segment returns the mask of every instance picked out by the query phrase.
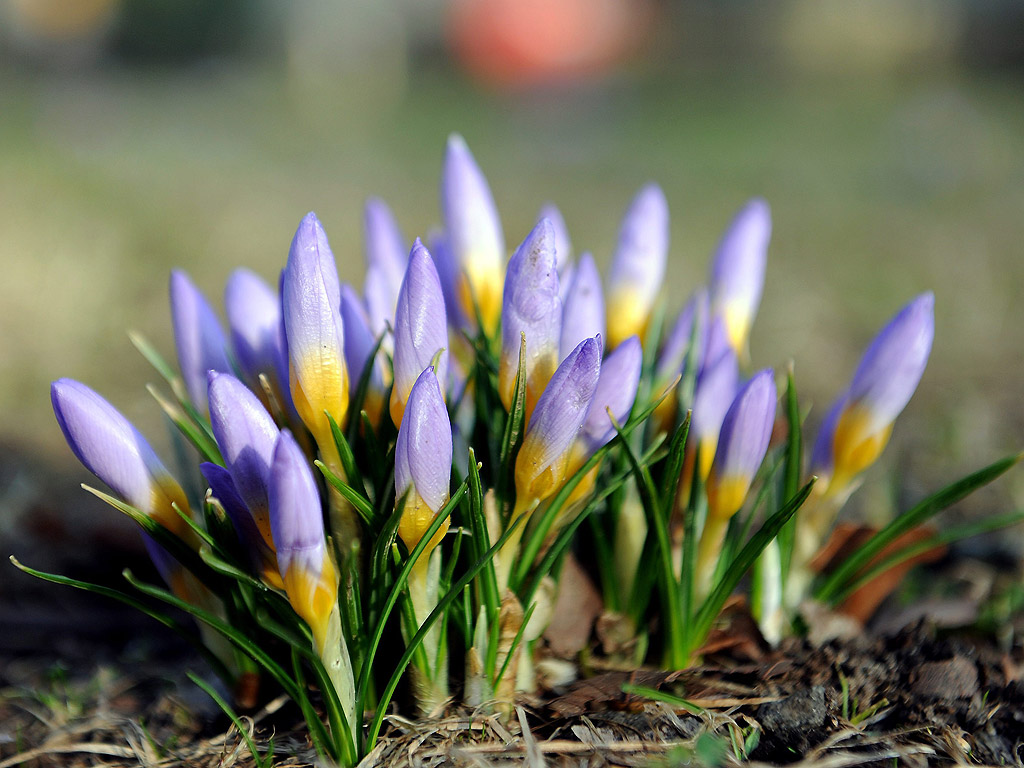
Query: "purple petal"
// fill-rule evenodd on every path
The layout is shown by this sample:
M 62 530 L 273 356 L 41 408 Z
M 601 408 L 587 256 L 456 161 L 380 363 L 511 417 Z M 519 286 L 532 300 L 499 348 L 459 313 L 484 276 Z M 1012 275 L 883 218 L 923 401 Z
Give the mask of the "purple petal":
M 406 268 L 408 247 L 391 210 L 383 200 L 376 198 L 371 198 L 366 201 L 364 212 L 364 233 L 365 251 L 367 267 L 378 266 L 394 289 L 394 297 L 397 298 L 397 292 Z
M 867 409 L 871 414 L 871 425 L 867 432 L 873 433 L 892 423 L 910 400 L 925 370 L 934 337 L 934 295 L 929 292 L 917 297 L 902 309 L 875 338 L 863 356 L 851 383 L 849 391 L 850 405 Z
M 505 258 L 504 236 L 494 200 L 486 180 L 461 136 L 454 134 L 449 137 L 442 171 L 441 186 L 441 203 L 444 226 L 457 269 L 457 278 L 469 281 L 465 291 L 459 291 L 461 309 L 465 316 L 474 318 L 474 310 L 469 302 L 470 296 L 475 294 L 485 325 L 496 323 L 500 305 L 502 266 Z
M 763 199 L 755 198 L 747 203 L 736 215 L 725 232 L 712 262 L 710 284 L 712 311 L 715 315 L 725 318 L 731 344 L 737 352 L 743 348 L 759 304 L 763 289 L 768 247 L 771 235 L 771 217 L 769 205 Z
M 436 368 L 437 378 L 447 381 L 448 341 L 444 299 L 439 277 L 429 252 L 417 238 L 410 254 L 408 269 L 400 291 L 395 321 L 394 376 L 391 404 L 391 413 L 396 425 L 400 423 L 405 404 L 414 383 L 424 369 L 431 365 L 435 354 L 442 349 Z
M 849 401 L 848 393 L 844 392 L 830 407 L 819 429 L 813 448 L 810 461 L 810 472 L 823 480 L 831 476 L 834 466 L 834 445 L 835 431 L 842 412 Z M 821 487 L 826 487 L 828 482 L 823 482 Z
M 315 434 L 326 429 L 325 410 L 341 423 L 347 408 L 348 384 L 344 361 L 344 335 L 340 309 L 340 289 L 335 262 L 324 231 L 314 213 L 309 213 L 301 222 L 292 243 L 282 285 L 282 308 L 288 352 L 294 377 L 303 397 L 293 391 L 293 397 L 304 422 Z
M 584 253 L 575 267 L 567 270 L 571 283 L 565 295 L 562 316 L 562 324 L 559 347 L 561 358 L 565 356 L 583 340 L 605 334 L 605 309 L 600 274 L 590 254 Z
M 86 468 L 106 484 L 124 501 L 146 513 L 154 513 L 154 487 L 170 479 L 170 475 L 144 437 L 124 416 L 99 394 L 80 382 L 64 378 L 53 382 L 51 386 L 51 399 L 55 415 L 67 442 L 76 457 Z
M 220 465 L 206 462 L 200 464 L 200 469 L 209 486 L 212 495 L 221 505 L 231 521 L 240 540 L 255 565 L 259 562 L 258 552 L 264 545 L 260 531 L 252 515 L 239 494 L 229 471 Z
M 726 346 L 726 351 L 702 371 L 694 392 L 690 433 L 697 442 L 711 441 L 712 446 L 717 441 L 725 416 L 735 398 L 739 384 L 739 367 L 737 357 L 730 347 Z
M 228 343 L 219 321 L 212 307 L 187 275 L 182 270 L 173 270 L 170 279 L 170 301 L 174 334 L 180 370 L 190 399 L 200 412 L 207 411 L 206 392 L 206 374 L 210 369 L 229 373 L 232 369 L 228 356 Z
M 265 518 L 268 505 L 267 488 L 274 447 L 279 435 L 277 426 L 256 395 L 234 376 L 209 372 L 209 388 L 210 418 L 214 435 L 238 493 L 255 516 Z
M 428 366 L 417 379 L 410 393 L 395 445 L 395 481 L 396 497 L 401 498 L 411 485 L 434 513 L 440 510 L 449 497 L 453 447 L 451 424 L 434 369 Z
M 609 409 L 619 425 L 624 424 L 633 406 L 638 388 L 642 362 L 642 348 L 638 337 L 634 336 L 626 340 L 608 355 L 601 365 L 598 382 L 582 428 L 582 436 L 586 443 L 587 451 L 590 455 L 613 438 L 616 433 L 608 414 Z
M 276 443 L 271 466 L 269 489 L 270 523 L 282 579 L 287 579 L 288 570 L 294 562 L 306 571 L 316 574 L 320 573 L 325 555 L 325 542 L 322 507 L 315 480 L 306 457 L 288 430 L 283 430 Z
M 652 183 L 641 189 L 625 214 L 620 230 L 618 244 L 612 261 L 609 279 L 608 306 L 608 346 L 612 349 L 626 337 L 643 332 L 664 278 L 669 242 L 669 216 L 667 203 L 660 187 Z
M 538 223 L 545 218 L 549 221 L 553 229 L 556 266 L 560 276 L 566 266 L 572 262 L 572 246 L 568 230 L 561 212 L 554 203 L 546 203 L 541 209 L 537 218 Z
M 741 388 L 727 412 L 723 421 L 714 462 L 715 472 L 718 478 L 745 478 L 748 482 L 753 479 L 767 452 L 774 422 L 777 398 L 773 372 L 769 368 L 759 372 Z
M 257 275 L 248 269 L 240 268 L 232 272 L 227 282 L 225 290 L 225 307 L 236 357 L 243 372 L 254 384 L 261 373 L 272 381 L 278 379 L 286 355 L 279 294 Z M 287 384 L 286 380 L 277 382 L 283 387 Z
M 690 348 L 691 340 L 697 343 L 697 351 L 695 357 L 696 369 L 700 370 L 704 360 L 708 334 L 708 295 L 706 289 L 701 288 L 694 294 L 680 312 L 675 322 L 666 337 L 661 350 L 656 367 L 656 381 L 669 381 L 683 371 Z M 695 338 L 694 336 L 694 321 L 698 324 Z
M 524 461 L 529 465 L 530 475 L 536 477 L 546 470 L 555 460 L 564 455 L 578 434 L 588 411 L 596 389 L 601 367 L 601 344 L 599 339 L 592 338 L 583 341 L 562 361 L 540 398 L 533 413 L 517 462 L 517 477 L 520 473 L 519 463 Z
M 526 340 L 525 370 L 529 382 L 539 366 L 549 366 L 541 387 L 553 371 L 557 361 L 562 309 L 558 293 L 558 278 L 555 266 L 554 235 L 550 222 L 544 218 L 534 228 L 512 256 L 506 273 L 502 312 L 502 349 L 499 372 L 499 387 L 503 400 L 508 408 L 512 398 L 522 335 Z

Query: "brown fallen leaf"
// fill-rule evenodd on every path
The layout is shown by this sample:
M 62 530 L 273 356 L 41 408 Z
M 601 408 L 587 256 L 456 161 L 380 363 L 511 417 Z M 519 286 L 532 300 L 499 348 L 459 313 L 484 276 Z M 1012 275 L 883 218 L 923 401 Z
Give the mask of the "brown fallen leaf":
M 561 573 L 558 594 L 549 623 L 543 635 L 553 656 L 564 658 L 572 658 L 587 646 L 596 620 L 603 610 L 603 600 L 588 574 L 583 570 L 571 552 L 566 558 Z
M 862 586 L 845 599 L 835 610 L 866 624 L 887 596 L 893 592 L 912 568 L 921 563 L 933 562 L 941 558 L 946 550 L 946 546 L 938 546 L 914 556 L 880 574 Z M 847 523 L 839 523 L 829 539 L 811 562 L 811 568 L 820 573 L 827 573 L 835 569 L 860 546 L 877 532 L 875 528 Z M 913 529 L 898 537 L 871 560 L 867 567 L 871 568 L 886 558 L 910 546 L 934 536 L 935 530 L 928 525 Z

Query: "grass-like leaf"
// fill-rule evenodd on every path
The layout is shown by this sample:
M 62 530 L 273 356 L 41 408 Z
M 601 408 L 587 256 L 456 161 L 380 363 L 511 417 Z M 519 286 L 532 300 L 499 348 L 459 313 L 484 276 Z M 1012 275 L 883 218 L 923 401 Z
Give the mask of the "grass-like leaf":
M 449 604 L 461 594 L 463 590 L 493 558 L 504 544 L 509 540 L 516 529 L 523 521 L 523 515 L 510 524 L 499 539 L 489 548 L 482 559 L 473 564 L 447 592 L 441 596 L 437 604 L 421 625 L 415 636 L 408 643 L 381 695 L 378 705 L 367 734 L 365 753 L 373 749 L 389 704 L 398 684 L 416 649 L 423 641 L 435 622 L 447 612 Z M 410 556 L 410 564 L 417 553 L 415 551 Z M 430 535 L 429 529 L 424 539 Z
M 991 482 L 1015 465 L 1024 457 L 1024 453 L 1017 453 L 999 460 L 947 486 L 900 515 L 853 552 L 821 585 L 815 592 L 816 599 L 825 602 L 832 602 L 839 593 L 845 589 L 862 569 L 896 538 L 910 530 L 923 524 L 940 512 L 964 498 L 979 488 Z
M 368 499 L 336 475 L 321 460 L 316 460 L 314 463 L 324 476 L 327 481 L 350 503 L 370 530 L 374 530 L 379 525 L 374 508 Z
M 272 768 L 272 752 L 266 755 L 262 755 L 240 718 L 229 705 L 210 684 L 194 673 L 190 671 L 186 673 L 191 681 L 206 693 L 229 718 L 248 748 L 257 768 Z
M 226 682 L 233 683 L 233 676 L 221 660 L 206 647 L 196 635 L 169 615 L 122 591 L 113 588 L 34 569 L 21 563 L 13 555 L 8 558 L 14 566 L 23 572 L 45 581 L 79 589 L 120 602 L 152 618 L 175 633 L 197 649 L 214 671 Z
M 694 621 L 694 628 L 689 637 L 688 655 L 693 653 L 706 639 L 715 619 L 740 580 L 768 544 L 777 537 L 779 531 L 796 512 L 806 499 L 816 480 L 812 479 L 778 511 L 764 522 L 760 529 L 755 533 L 731 562 L 723 575 L 698 611 Z
M 941 530 L 933 535 L 902 548 L 884 558 L 864 571 L 831 600 L 833 605 L 840 603 L 858 589 L 878 576 L 916 556 L 938 547 L 948 545 L 970 537 L 1012 526 L 1024 521 L 1024 509 Z
M 683 709 L 693 714 L 701 714 L 705 711 L 700 707 L 678 696 L 656 689 L 644 686 L 624 683 L 621 688 L 624 693 L 643 697 L 653 701 L 657 701 L 668 704 L 678 709 Z

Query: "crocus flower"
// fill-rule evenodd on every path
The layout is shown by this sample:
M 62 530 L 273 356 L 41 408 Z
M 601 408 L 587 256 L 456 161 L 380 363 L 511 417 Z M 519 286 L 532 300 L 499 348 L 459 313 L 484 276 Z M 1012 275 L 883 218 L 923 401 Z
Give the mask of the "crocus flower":
M 555 204 L 550 202 L 543 205 L 537 217 L 537 223 L 546 218 L 550 223 L 554 233 L 556 267 L 561 278 L 563 269 L 572 262 L 572 245 L 568 230 L 561 212 Z
M 659 382 L 668 382 L 683 372 L 690 350 L 691 342 L 696 342 L 695 364 L 698 372 L 702 366 L 707 345 L 709 306 L 707 289 L 701 288 L 691 296 L 680 312 L 664 340 L 655 368 L 655 380 Z M 696 322 L 696 334 L 694 328 Z
M 642 362 L 642 349 L 639 337 L 634 336 L 627 339 L 608 355 L 601 364 L 598 382 L 580 433 L 580 441 L 585 446 L 587 458 L 612 439 L 616 433 L 611 417 L 620 425 L 624 424 L 633 406 L 638 388 Z
M 642 363 L 642 348 L 638 337 L 633 336 L 626 340 L 608 355 L 602 363 L 596 388 L 579 433 L 570 450 L 570 455 L 566 471 L 566 479 L 571 478 L 595 452 L 611 440 L 616 434 L 612 419 L 620 426 L 625 423 L 634 404 L 639 383 Z M 587 497 L 594 488 L 600 467 L 599 463 L 593 467 L 574 489 L 566 501 L 564 509 L 570 510 L 577 500 Z
M 173 328 L 179 366 L 189 398 L 200 412 L 205 413 L 207 409 L 206 394 L 206 376 L 208 369 L 230 372 L 232 368 L 228 356 L 228 342 L 214 310 L 185 272 L 173 269 L 170 279 L 170 300 Z
M 116 495 L 186 541 L 191 540 L 191 531 L 171 505 L 175 503 L 183 513 L 190 514 L 190 509 L 182 488 L 165 467 L 141 433 L 116 409 L 98 393 L 78 381 L 63 378 L 51 383 L 51 399 L 56 418 L 71 450 L 84 466 L 113 490 Z
M 267 487 L 273 452 L 280 430 L 256 395 L 234 376 L 210 371 L 209 379 L 210 420 L 214 435 L 236 489 L 251 514 L 268 546 L 273 546 L 269 520 Z
M 373 426 L 378 424 L 383 408 L 385 391 L 387 387 L 385 369 L 379 356 L 371 359 L 377 342 L 369 325 L 369 321 L 357 294 L 348 284 L 341 284 L 341 311 L 345 335 L 345 354 L 347 368 L 352 378 L 353 387 L 359 382 L 364 374 L 367 365 L 372 365 L 362 409 L 367 413 Z
M 524 372 L 526 376 L 526 404 L 527 418 L 558 364 L 562 309 L 558 293 L 558 278 L 555 264 L 554 233 L 549 220 L 542 219 L 517 249 L 509 262 L 505 280 L 502 311 L 502 349 L 499 364 L 498 392 L 506 409 L 510 409 L 515 387 L 521 343 L 525 336 Z
M 538 401 L 516 460 L 515 477 L 517 496 L 517 512 L 524 513 L 533 502 L 543 500 L 556 491 L 564 482 L 569 459 L 569 450 L 575 440 L 586 417 L 598 383 L 601 365 L 601 344 L 598 338 L 590 338 L 580 343 L 561 363 Z
M 669 217 L 667 203 L 660 187 L 651 184 L 640 190 L 632 202 L 623 219 L 609 277 L 609 290 L 607 294 L 608 328 L 608 345 L 611 350 L 631 335 L 644 336 L 653 306 L 664 279 L 669 239 Z
M 417 379 L 410 393 L 395 445 L 395 490 L 397 499 L 405 499 L 398 532 L 409 551 L 414 548 L 429 528 L 435 516 L 449 499 L 453 446 L 451 426 L 439 383 L 432 367 L 427 367 Z M 446 520 L 426 547 L 424 557 L 442 539 L 450 524 Z
M 265 537 L 249 509 L 238 492 L 230 472 L 222 466 L 208 462 L 200 463 L 200 469 L 209 486 L 210 496 L 218 502 L 230 519 L 239 539 L 253 566 L 268 584 L 279 589 L 283 589 L 277 560 L 269 534 Z M 269 517 L 267 523 L 269 532 Z
M 293 609 L 311 627 L 317 651 L 323 655 L 330 614 L 336 609 L 339 578 L 326 546 L 321 503 L 316 484 L 308 461 L 289 431 L 283 430 L 275 446 L 271 467 L 269 487 L 270 521 L 282 582 Z
M 364 285 L 364 293 L 369 325 L 374 337 L 378 337 L 393 320 L 400 286 L 406 270 L 408 255 L 408 248 L 389 207 L 380 199 L 372 198 L 366 201 L 364 212 L 364 236 L 366 263 L 367 267 Z M 389 336 L 381 346 L 390 353 L 391 341 Z
M 348 406 L 349 384 L 344 355 L 344 335 L 340 309 L 340 289 L 335 262 L 324 231 L 315 214 L 309 213 L 303 218 L 292 242 L 282 282 L 282 309 L 290 366 L 290 388 L 295 407 L 300 417 L 321 447 L 333 444 L 327 413 L 340 425 L 344 422 Z
M 730 406 L 721 426 L 717 449 L 707 483 L 708 515 L 719 520 L 727 520 L 739 510 L 745 500 L 753 479 L 767 452 L 774 421 L 777 399 L 773 373 L 769 368 L 758 373 L 742 387 Z
M 575 267 L 570 272 L 571 285 L 565 295 L 562 312 L 561 333 L 559 345 L 560 357 L 564 357 L 583 340 L 599 335 L 603 337 L 605 330 L 605 309 L 600 274 L 590 254 L 584 253 Z
M 720 242 L 712 263 L 710 280 L 711 306 L 713 314 L 725 320 L 730 342 L 737 355 L 744 355 L 750 329 L 759 304 L 763 288 L 767 254 L 771 233 L 771 218 L 769 206 L 763 199 L 755 198 L 746 204 L 733 219 Z
M 504 238 L 500 221 L 489 186 L 461 135 L 454 134 L 449 137 L 443 166 L 441 184 L 441 203 L 444 225 L 456 268 L 456 293 L 461 312 L 472 326 L 479 310 L 485 333 L 493 334 L 499 321 L 505 252 Z
M 429 252 L 417 238 L 410 254 L 407 271 L 400 290 L 395 318 L 394 379 L 390 405 L 390 414 L 396 426 L 401 424 L 406 403 L 414 383 L 424 369 L 434 363 L 434 358 L 440 352 L 435 367 L 438 380 L 446 382 L 448 367 L 448 337 L 443 293 L 439 277 Z
M 862 358 L 850 384 L 847 399 L 837 417 L 832 442 L 832 475 L 826 494 L 838 493 L 858 474 L 877 459 L 888 441 L 894 422 L 911 398 L 922 376 L 928 360 L 934 335 L 934 295 L 929 292 L 916 297 L 897 314 L 874 339 Z
M 254 386 L 262 373 L 276 389 L 275 396 L 286 394 L 288 377 L 287 372 L 287 362 L 279 292 L 275 291 L 260 277 L 248 269 L 240 268 L 232 272 L 226 284 L 224 300 L 235 355 L 241 369 Z
M 172 505 L 188 516 L 190 508 L 181 487 L 164 466 L 143 436 L 120 412 L 94 390 L 79 382 L 64 378 L 53 382 L 51 386 L 51 400 L 58 423 L 72 452 L 85 467 L 114 491 L 123 501 L 147 515 L 189 545 L 198 548 L 195 534 Z M 164 580 L 179 597 L 196 603 L 198 585 L 193 585 L 185 570 L 161 545 L 144 533 L 143 538 L 147 551 Z
M 726 340 L 724 349 L 707 363 L 702 371 L 696 385 L 692 407 L 692 417 L 688 441 L 694 449 L 699 449 L 701 459 L 699 468 L 701 480 L 706 480 L 717 448 L 721 428 L 726 415 L 736 395 L 739 384 L 739 366 L 737 357 Z M 721 319 L 716 318 L 710 335 L 714 337 L 716 325 L 724 331 Z

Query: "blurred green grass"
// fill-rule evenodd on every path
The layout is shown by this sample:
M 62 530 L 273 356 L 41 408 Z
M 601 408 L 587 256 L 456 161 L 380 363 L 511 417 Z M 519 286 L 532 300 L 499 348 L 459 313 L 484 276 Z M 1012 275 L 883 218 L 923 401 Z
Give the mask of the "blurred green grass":
M 1021 290 L 1024 285 L 1024 102 L 1017 79 L 935 72 L 900 78 L 791 78 L 740 73 L 642 81 L 626 79 L 600 89 L 513 95 L 483 92 L 446 73 L 425 68 L 399 87 L 376 87 L 371 74 L 320 88 L 298 86 L 276 71 L 210 66 L 176 73 L 107 71 L 71 77 L 6 73 L 0 95 L 0 303 L 0 434 L 69 459 L 49 409 L 48 382 L 62 375 L 81 379 L 104 393 L 159 442 L 162 426 L 143 385 L 154 378 L 123 333 L 136 328 L 173 357 L 166 292 L 169 268 L 187 269 L 218 307 L 227 273 L 243 263 L 274 280 L 300 216 L 314 209 L 325 224 L 344 280 L 362 280 L 361 207 L 364 197 L 377 194 L 391 202 L 408 237 L 423 235 L 438 221 L 437 179 L 445 137 L 454 130 L 463 133 L 488 177 L 502 213 L 510 248 L 526 234 L 541 203 L 553 199 L 564 212 L 576 247 L 607 263 L 621 214 L 636 188 L 652 178 L 664 187 L 672 212 L 672 259 L 664 293 L 673 312 L 705 275 L 708 258 L 733 212 L 751 195 L 764 195 L 773 206 L 774 230 L 767 284 L 752 343 L 754 364 L 782 366 L 793 357 L 802 395 L 819 413 L 851 374 L 864 345 L 895 310 L 916 293 L 933 288 L 937 298 L 936 342 L 929 370 L 894 439 L 910 452 L 910 464 L 962 470 L 1020 446 L 1024 429 Z

